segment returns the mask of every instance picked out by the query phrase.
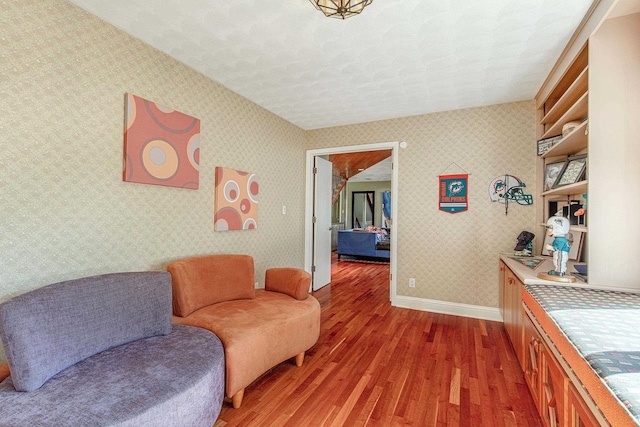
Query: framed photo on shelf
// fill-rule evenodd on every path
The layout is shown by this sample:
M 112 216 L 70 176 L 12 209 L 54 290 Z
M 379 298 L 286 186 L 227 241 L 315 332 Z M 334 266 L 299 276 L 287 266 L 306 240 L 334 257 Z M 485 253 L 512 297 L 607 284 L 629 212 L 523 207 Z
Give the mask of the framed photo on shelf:
M 559 136 L 556 136 L 540 140 L 537 143 L 537 155 L 540 156 L 544 154 L 548 151 L 562 139 L 564 137 L 561 135 L 557 135 Z
M 569 256 L 569 260 L 578 261 L 581 256 L 584 237 L 585 232 L 581 231 L 572 230 L 568 233 L 571 234 L 573 238 L 573 242 L 570 249 Z M 546 249 L 547 244 L 552 244 L 554 237 L 550 237 L 546 232 L 545 237 L 541 253 L 541 255 L 545 256 L 549 256 L 553 255 Z M 570 241 L 569 235 L 567 237 Z
M 543 191 L 548 191 L 552 189 L 554 184 L 558 177 L 565 163 L 566 162 L 557 162 L 551 163 L 546 165 L 545 170 L 545 176 L 544 187 Z
M 581 155 L 579 156 L 569 157 L 564 165 L 552 187 L 552 188 L 556 188 L 576 183 L 583 179 L 586 170 L 587 160 L 587 155 Z

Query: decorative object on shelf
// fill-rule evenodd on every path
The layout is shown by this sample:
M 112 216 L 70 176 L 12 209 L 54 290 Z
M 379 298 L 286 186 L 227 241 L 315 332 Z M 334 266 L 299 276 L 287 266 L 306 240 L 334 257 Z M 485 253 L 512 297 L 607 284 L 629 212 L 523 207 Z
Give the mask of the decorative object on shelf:
M 557 162 L 555 163 L 546 164 L 545 171 L 544 191 L 548 191 L 552 189 L 554 184 L 558 177 L 565 163 L 566 162 Z
M 528 256 L 532 256 L 532 244 L 535 234 L 527 231 L 522 231 L 517 238 L 517 243 L 514 249 L 516 251 L 515 255 L 527 257 Z
M 572 283 L 576 280 L 573 276 L 566 274 L 566 265 L 569 258 L 571 243 L 567 237 L 570 229 L 570 224 L 567 218 L 559 216 L 552 216 L 547 222 L 547 237 L 553 237 L 553 243 L 544 245 L 546 250 L 553 253 L 554 270 L 551 270 L 546 273 L 539 273 L 537 277 L 547 280 Z
M 577 225 L 586 226 L 587 201 L 588 194 L 586 193 L 582 194 L 582 196 L 584 200 L 584 204 L 582 204 L 581 208 L 576 211 L 573 215 L 578 218 L 577 219 Z
M 577 261 L 581 258 L 582 251 L 584 244 L 586 232 L 581 230 L 577 230 L 573 229 L 566 235 L 567 239 L 571 242 L 571 246 L 569 254 L 569 260 Z M 551 256 L 552 252 L 547 249 L 547 245 L 553 244 L 553 237 L 551 237 L 546 233 L 541 253 L 541 255 L 546 256 Z M 562 214 L 560 212 L 559 216 Z
M 579 200 L 568 200 L 566 205 L 562 206 L 562 216 L 563 216 L 569 219 L 571 225 L 578 225 L 578 219 L 574 214 L 579 210 L 581 206 Z
M 553 185 L 553 188 L 556 188 L 577 183 L 583 179 L 585 174 L 587 162 L 587 155 L 580 155 L 568 158 L 559 174 L 558 178 Z
M 497 177 L 492 180 L 489 186 L 489 196 L 491 201 L 505 204 L 505 215 L 508 215 L 508 207 L 509 203 L 514 202 L 520 205 L 533 205 L 533 198 L 530 194 L 526 194 L 524 191 L 526 184 L 513 175 L 506 174 Z
M 439 175 L 439 210 L 453 214 L 463 212 L 468 210 L 468 174 L 453 174 L 449 175 Z
M 573 267 L 578 273 L 582 275 L 587 276 L 588 272 L 587 264 L 575 264 Z
M 549 216 L 558 215 L 562 215 L 562 208 L 566 202 L 565 202 L 561 200 L 549 200 L 547 201 L 548 207 L 547 211 L 549 214 Z
M 562 137 L 564 137 L 571 133 L 575 128 L 581 125 L 584 120 L 586 120 L 586 118 L 582 120 L 578 120 L 570 121 L 566 123 L 562 126 Z
M 514 256 L 509 258 L 519 262 L 525 266 L 533 270 L 535 270 L 546 261 L 546 259 L 523 257 Z
M 325 16 L 340 19 L 345 19 L 361 13 L 365 7 L 371 4 L 374 0 L 310 0 L 311 3 L 319 10 L 323 12 Z
M 588 283 L 588 276 L 580 274 L 581 273 L 575 272 L 571 272 L 571 275 L 577 278 L 586 283 Z
M 164 107 L 140 97 L 126 93 L 125 98 L 124 166 L 123 181 L 166 186 L 195 189 L 199 187 L 200 120 L 180 112 Z
M 249 173 L 221 167 L 215 167 L 215 196 L 214 231 L 246 230 L 257 229 L 258 223 L 258 198 L 259 188 L 257 175 Z
M 555 145 L 562 140 L 563 136 L 561 135 L 557 135 L 559 136 L 556 136 L 540 140 L 537 143 L 537 155 L 540 156 L 544 154 L 548 151 Z

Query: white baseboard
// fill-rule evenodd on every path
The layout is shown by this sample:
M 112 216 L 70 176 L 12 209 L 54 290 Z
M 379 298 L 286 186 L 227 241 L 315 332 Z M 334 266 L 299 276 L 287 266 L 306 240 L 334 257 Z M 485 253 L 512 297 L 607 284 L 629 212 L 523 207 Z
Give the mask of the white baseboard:
M 418 310 L 473 318 L 487 320 L 502 322 L 503 321 L 498 308 L 471 305 L 467 304 L 426 299 L 404 296 L 396 296 L 392 305 L 398 307 Z

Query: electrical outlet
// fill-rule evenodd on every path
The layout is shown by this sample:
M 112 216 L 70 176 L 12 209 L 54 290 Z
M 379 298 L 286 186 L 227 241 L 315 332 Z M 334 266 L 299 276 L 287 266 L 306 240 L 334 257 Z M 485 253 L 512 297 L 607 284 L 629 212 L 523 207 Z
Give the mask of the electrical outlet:
M 286 215 L 287 211 L 287 209 L 285 205 L 283 205 L 282 208 L 282 214 L 285 215 Z
M 411 288 L 415 288 L 415 278 L 409 278 L 409 287 Z

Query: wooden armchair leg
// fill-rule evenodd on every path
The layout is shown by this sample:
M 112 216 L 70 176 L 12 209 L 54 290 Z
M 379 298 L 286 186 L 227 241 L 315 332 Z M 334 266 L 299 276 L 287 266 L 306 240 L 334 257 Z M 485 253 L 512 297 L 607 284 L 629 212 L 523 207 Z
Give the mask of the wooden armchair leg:
M 244 394 L 244 389 L 242 389 L 235 393 L 232 397 L 232 404 L 235 409 L 237 409 L 241 406 Z
M 302 366 L 305 354 L 305 352 L 304 352 L 297 354 L 295 357 L 295 363 L 298 367 Z

